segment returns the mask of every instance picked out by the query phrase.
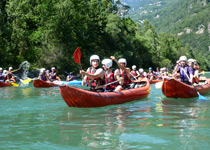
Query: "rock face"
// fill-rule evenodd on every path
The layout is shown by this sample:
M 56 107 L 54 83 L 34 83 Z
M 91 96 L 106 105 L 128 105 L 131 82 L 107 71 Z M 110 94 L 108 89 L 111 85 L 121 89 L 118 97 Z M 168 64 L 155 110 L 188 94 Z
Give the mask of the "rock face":
M 208 31 L 210 34 L 210 21 L 208 24 Z

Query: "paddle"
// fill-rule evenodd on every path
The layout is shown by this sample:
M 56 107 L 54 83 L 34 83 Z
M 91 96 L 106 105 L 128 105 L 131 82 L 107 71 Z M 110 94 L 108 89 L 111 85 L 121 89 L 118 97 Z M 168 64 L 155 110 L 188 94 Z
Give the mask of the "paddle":
M 11 82 L 12 86 L 16 86 L 15 87 L 19 86 L 17 83 Z
M 200 94 L 196 87 L 192 84 L 192 85 L 196 91 L 199 97 L 199 99 L 205 100 L 209 100 L 207 98 L 201 95 Z M 181 68 L 187 77 L 189 81 L 190 79 L 188 75 L 185 70 Z
M 130 72 L 130 75 L 136 80 L 138 79 Z
M 115 81 L 114 81 L 110 83 L 103 85 L 104 87 L 118 82 L 121 80 L 117 80 Z
M 82 70 L 81 61 L 80 62 L 81 57 L 81 53 L 80 48 L 79 46 L 74 52 L 73 54 L 75 62 L 76 63 L 78 63 L 80 67 L 80 70 Z

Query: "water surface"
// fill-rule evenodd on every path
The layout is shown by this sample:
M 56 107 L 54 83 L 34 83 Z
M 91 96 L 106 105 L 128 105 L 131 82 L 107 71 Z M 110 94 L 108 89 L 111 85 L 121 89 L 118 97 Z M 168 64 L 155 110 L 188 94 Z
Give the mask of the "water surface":
M 196 150 L 200 149 L 207 150 L 210 148 L 210 101 L 201 101 L 196 98 L 190 99 L 177 99 L 167 98 L 158 90 L 152 85 L 150 94 L 147 98 L 119 105 L 115 105 L 98 108 L 72 108 L 68 107 L 60 95 L 58 87 L 48 88 L 34 88 L 31 83 L 28 87 L 12 87 L 0 88 L 0 149 L 63 149 L 130 149 L 175 149 L 173 150 L 186 149 Z M 210 100 L 210 95 L 206 97 Z

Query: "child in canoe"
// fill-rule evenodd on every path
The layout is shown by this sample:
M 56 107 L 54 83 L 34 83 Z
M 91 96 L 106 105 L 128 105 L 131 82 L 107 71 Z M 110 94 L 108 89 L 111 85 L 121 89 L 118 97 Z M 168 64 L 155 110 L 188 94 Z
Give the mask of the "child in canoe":
M 90 58 L 90 63 L 91 67 L 88 68 L 86 72 L 84 70 L 80 70 L 80 74 L 84 76 L 83 81 L 82 79 L 82 83 L 83 87 L 87 82 L 89 87 L 90 87 L 90 91 L 99 92 L 104 92 L 103 86 L 104 84 L 104 73 L 103 69 L 99 67 L 99 65 L 100 59 L 98 55 L 92 55 Z
M 112 69 L 112 64 L 113 64 L 111 59 L 105 59 L 102 61 L 103 69 L 104 67 L 104 71 L 105 85 L 106 83 L 105 90 L 107 92 L 112 92 L 114 91 L 116 87 L 116 81 L 115 83 L 116 79 L 116 76 L 115 71 L 116 70 Z
M 130 77 L 130 72 L 131 74 L 130 68 L 126 68 L 127 62 L 125 58 L 121 58 L 117 61 L 114 56 L 111 56 L 110 58 L 117 63 L 117 64 L 120 69 L 117 69 L 115 73 L 116 73 L 116 77 L 118 81 L 119 79 L 119 84 L 116 88 L 115 90 L 116 92 L 121 91 L 121 90 L 130 88 L 130 82 L 131 84 Z

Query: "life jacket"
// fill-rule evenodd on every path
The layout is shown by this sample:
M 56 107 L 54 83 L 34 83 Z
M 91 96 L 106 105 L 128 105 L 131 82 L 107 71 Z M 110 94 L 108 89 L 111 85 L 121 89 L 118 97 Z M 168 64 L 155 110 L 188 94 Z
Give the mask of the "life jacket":
M 51 72 L 50 75 L 52 80 L 56 80 L 56 75 L 53 74 L 56 72 Z
M 75 80 L 73 79 L 75 78 L 70 75 L 69 76 L 68 74 L 67 79 L 70 79 L 71 77 L 73 78 L 69 81 Z
M 114 69 L 112 69 L 112 71 L 109 75 L 109 76 L 105 73 L 104 77 L 105 79 L 105 83 L 107 84 L 115 81 L 114 74 Z M 116 85 L 117 84 L 112 84 L 104 87 L 106 88 L 104 89 L 115 89 Z
M 149 72 L 147 75 L 148 79 L 150 79 L 153 75 L 154 74 Z
M 47 81 L 46 74 L 41 74 L 41 80 L 46 81 Z
M 137 76 L 137 71 L 131 71 L 132 75 Z
M 3 72 L 1 72 L 0 75 L 0 80 L 3 80 Z
M 184 68 L 180 66 L 180 74 L 179 79 L 180 77 L 181 82 L 189 82 L 188 76 L 189 77 L 190 77 L 189 68 L 188 64 L 187 66 L 184 67 Z M 183 70 L 185 70 L 186 74 L 187 72 L 188 78 L 186 75 Z M 194 72 L 193 73 L 194 75 Z
M 104 80 L 99 77 L 95 79 L 89 78 L 90 77 L 87 78 L 88 82 L 88 86 L 96 88 L 95 87 L 97 86 L 104 85 Z M 99 70 L 99 67 L 98 67 L 95 69 L 94 69 L 91 67 L 89 67 L 89 69 L 88 73 L 93 74 L 97 71 L 98 68 Z
M 140 76 L 141 78 L 145 78 L 144 73 L 143 71 L 141 74 L 140 72 Z
M 120 69 L 119 72 L 120 77 L 123 77 L 124 79 L 124 83 L 127 85 L 131 83 L 129 82 L 131 82 L 129 78 L 125 72 L 126 71 L 120 72 Z

